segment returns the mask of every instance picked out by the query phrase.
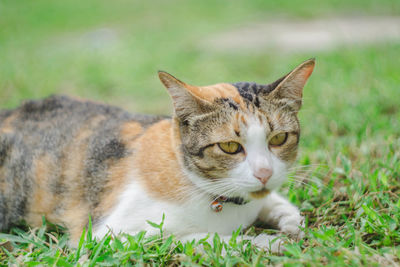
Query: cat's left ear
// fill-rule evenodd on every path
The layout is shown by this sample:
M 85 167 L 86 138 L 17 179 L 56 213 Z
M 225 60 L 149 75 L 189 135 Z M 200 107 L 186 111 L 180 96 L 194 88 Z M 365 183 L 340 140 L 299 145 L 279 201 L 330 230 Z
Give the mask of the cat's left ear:
M 268 97 L 275 98 L 284 99 L 288 101 L 288 105 L 292 106 L 297 112 L 300 108 L 302 103 L 302 92 L 305 85 L 308 79 L 312 73 L 315 65 L 315 59 L 313 58 L 306 61 L 301 64 L 288 74 L 270 85 L 273 89 L 274 88 Z
M 158 73 L 161 81 L 167 89 L 172 98 L 174 105 L 175 114 L 179 119 L 184 120 L 193 115 L 209 112 L 212 108 L 212 104 L 202 95 L 202 88 L 198 87 L 187 84 L 181 81 L 170 74 L 163 71 L 159 71 Z

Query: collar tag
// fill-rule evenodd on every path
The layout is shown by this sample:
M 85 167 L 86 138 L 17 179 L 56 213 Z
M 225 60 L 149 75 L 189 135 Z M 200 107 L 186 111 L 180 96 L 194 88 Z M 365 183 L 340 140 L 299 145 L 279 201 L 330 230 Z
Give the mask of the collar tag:
M 249 201 L 242 199 L 244 198 L 239 197 L 235 197 L 229 198 L 224 196 L 220 196 L 215 198 L 214 199 L 210 205 L 211 209 L 215 212 L 221 212 L 223 208 L 223 203 L 228 202 L 238 205 L 243 205 L 248 203 Z

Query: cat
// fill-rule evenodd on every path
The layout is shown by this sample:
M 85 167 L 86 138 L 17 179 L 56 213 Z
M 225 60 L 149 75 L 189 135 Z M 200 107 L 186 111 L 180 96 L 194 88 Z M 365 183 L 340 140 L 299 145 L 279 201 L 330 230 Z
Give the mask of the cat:
M 174 107 L 173 117 L 142 115 L 133 115 L 119 108 L 89 101 L 62 96 L 51 96 L 45 99 L 27 101 L 14 110 L 4 110 L 0 112 L 0 229 L 4 230 L 23 220 L 32 226 L 41 226 L 43 216 L 50 222 L 64 226 L 69 233 L 72 244 L 77 243 L 91 215 L 94 235 L 100 238 L 110 231 L 115 233 L 124 232 L 132 234 L 145 230 L 149 236 L 159 232 L 146 221 L 160 222 L 164 214 L 164 232 L 173 234 L 182 241 L 202 239 L 211 233 L 217 233 L 226 241 L 238 227 L 248 227 L 258 219 L 275 227 L 285 234 L 299 238 L 303 237 L 303 219 L 297 208 L 274 191 L 285 181 L 287 168 L 295 161 L 299 142 L 300 128 L 297 114 L 302 104 L 302 89 L 314 69 L 315 59 L 310 59 L 301 64 L 288 74 L 270 84 L 264 85 L 251 82 L 225 83 L 199 87 L 187 84 L 165 72 L 159 71 L 159 77 L 171 96 Z M 258 246 L 270 249 L 274 236 L 263 234 L 255 237 L 242 236 Z

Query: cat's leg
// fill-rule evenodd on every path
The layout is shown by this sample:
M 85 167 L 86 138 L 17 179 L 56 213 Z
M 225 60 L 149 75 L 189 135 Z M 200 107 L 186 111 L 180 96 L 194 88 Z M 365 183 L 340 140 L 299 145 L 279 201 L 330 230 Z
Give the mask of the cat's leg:
M 285 242 L 277 236 L 264 234 L 261 234 L 257 236 L 240 235 L 237 237 L 237 241 L 248 240 L 254 245 L 261 249 L 263 249 L 272 253 L 282 253 L 284 250 L 283 243 Z M 197 242 L 203 239 L 207 238 L 206 241 L 211 245 L 213 245 L 213 234 L 209 233 L 196 233 L 194 234 L 190 234 L 177 238 L 183 243 L 194 240 Z M 228 244 L 232 237 L 231 235 L 219 235 L 220 239 Z
M 259 219 L 263 222 L 275 227 L 285 234 L 289 235 L 289 236 L 298 240 L 304 238 L 304 233 L 302 229 L 304 226 L 304 219 L 301 215 L 297 207 L 292 204 L 286 199 L 281 196 L 275 192 L 271 192 L 269 196 L 265 199 L 265 203 L 259 215 Z

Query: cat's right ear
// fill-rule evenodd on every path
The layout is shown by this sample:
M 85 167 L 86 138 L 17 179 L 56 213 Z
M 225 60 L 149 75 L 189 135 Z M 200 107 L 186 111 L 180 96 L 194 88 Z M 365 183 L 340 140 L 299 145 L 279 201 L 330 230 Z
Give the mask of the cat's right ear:
M 288 100 L 289 106 L 292 106 L 293 109 L 297 111 L 300 109 L 302 101 L 302 92 L 305 85 L 308 79 L 312 73 L 315 65 L 315 59 L 313 58 L 302 63 L 293 70 L 288 74 L 273 83 L 268 86 L 273 89 L 271 94 L 267 97 L 284 99 Z
M 175 113 L 179 119 L 186 120 L 190 115 L 194 115 L 203 113 L 209 111 L 211 108 L 212 104 L 206 100 L 200 98 L 193 93 L 199 90 L 198 87 L 187 84 L 181 81 L 168 73 L 163 71 L 159 71 L 158 74 L 161 81 L 167 89 L 173 101 Z

